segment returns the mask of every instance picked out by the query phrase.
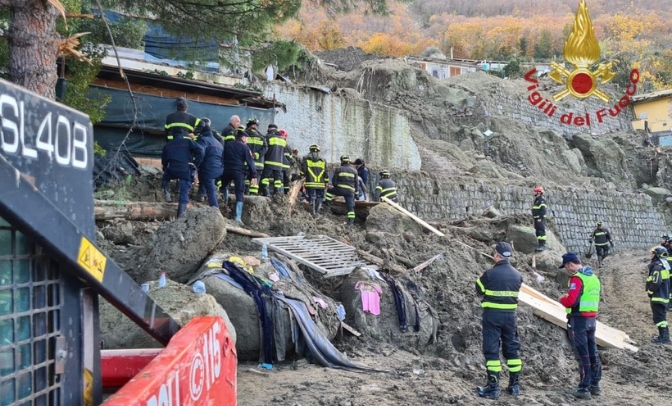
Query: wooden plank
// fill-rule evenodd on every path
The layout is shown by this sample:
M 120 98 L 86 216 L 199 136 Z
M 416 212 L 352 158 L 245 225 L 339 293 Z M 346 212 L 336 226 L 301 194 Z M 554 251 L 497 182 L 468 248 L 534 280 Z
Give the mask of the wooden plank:
M 356 330 L 355 329 L 344 322 L 341 321 L 341 326 L 346 330 L 357 337 L 361 337 L 361 333 Z
M 563 306 L 557 302 L 557 306 L 548 298 L 542 295 L 545 299 L 540 299 L 527 293 L 521 289 L 518 298 L 520 302 L 533 307 L 533 314 L 558 326 L 566 330 L 566 312 Z M 597 322 L 596 337 L 596 341 L 599 345 L 613 348 L 626 349 L 633 352 L 638 351 L 638 348 L 625 342 L 626 333 L 608 326 L 601 322 Z
M 413 271 L 418 272 L 423 269 L 427 267 L 437 260 L 443 257 L 444 257 L 444 253 L 442 252 L 422 263 L 418 265 L 412 269 Z
M 445 234 L 441 232 L 410 212 L 391 200 L 381 195 L 381 200 L 408 216 L 419 224 L 431 231 L 435 234 L 441 236 L 445 236 Z

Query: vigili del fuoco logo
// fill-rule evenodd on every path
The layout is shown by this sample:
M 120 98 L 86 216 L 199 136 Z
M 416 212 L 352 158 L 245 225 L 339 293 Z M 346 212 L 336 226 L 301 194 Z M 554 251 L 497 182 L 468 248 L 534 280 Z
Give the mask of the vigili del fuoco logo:
M 570 64 L 571 68 L 566 67 L 564 63 L 551 62 L 550 66 L 552 70 L 547 76 L 552 80 L 566 87 L 565 89 L 553 95 L 552 100 L 556 102 L 569 95 L 582 100 L 593 96 L 608 104 L 611 96 L 597 88 L 599 84 L 604 84 L 612 80 L 615 74 L 612 70 L 613 62 L 595 64 L 600 58 L 600 49 L 585 0 L 580 0 L 579 7 L 576 14 L 572 30 L 565 42 L 563 50 L 564 60 Z M 539 109 L 550 118 L 559 115 L 561 124 L 580 126 L 589 126 L 593 123 L 603 123 L 606 116 L 617 117 L 630 103 L 630 97 L 635 95 L 640 75 L 638 69 L 633 69 L 629 74 L 630 83 L 626 88 L 622 97 L 611 107 L 607 107 L 580 115 L 569 112 L 562 114 L 557 112 L 558 108 L 554 103 L 540 94 L 538 90 L 539 80 L 534 77 L 537 72 L 535 67 L 525 74 L 525 80 L 531 84 L 527 87 L 528 93 L 528 101 Z

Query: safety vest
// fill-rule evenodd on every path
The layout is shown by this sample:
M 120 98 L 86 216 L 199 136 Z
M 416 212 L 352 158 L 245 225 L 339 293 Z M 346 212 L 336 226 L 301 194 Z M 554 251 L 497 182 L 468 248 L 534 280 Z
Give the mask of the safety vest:
M 490 309 L 511 311 L 517 309 L 519 292 L 523 280 L 521 275 L 507 260 L 503 260 L 496 263 L 492 269 L 486 271 L 481 277 L 476 280 L 476 284 L 477 288 L 483 295 L 481 307 L 485 309 Z
M 572 313 L 593 312 L 597 313 L 599 305 L 601 285 L 597 275 L 586 275 L 578 272 L 574 275 L 581 279 L 583 285 L 581 294 L 578 305 L 571 308 L 567 308 L 566 311 L 568 314 Z
M 306 188 L 321 189 L 325 189 L 325 183 L 326 163 L 321 157 L 314 161 L 308 157 L 305 157 L 305 163 L 307 172 L 306 177 L 305 186 Z

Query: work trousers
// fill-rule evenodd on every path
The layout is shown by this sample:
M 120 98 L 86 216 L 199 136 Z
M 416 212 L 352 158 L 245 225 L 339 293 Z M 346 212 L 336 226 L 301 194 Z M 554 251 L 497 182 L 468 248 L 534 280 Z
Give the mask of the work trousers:
M 270 193 L 270 189 L 271 187 L 270 182 L 272 178 L 273 181 L 274 194 L 283 189 L 283 172 L 282 168 L 277 168 L 267 165 L 266 165 L 263 172 L 261 177 L 262 181 L 262 186 L 265 190 L 266 193 Z
M 320 202 L 324 199 L 325 193 L 325 189 L 311 188 L 306 188 L 306 191 L 309 199 L 309 203 L 312 204 L 317 200 L 318 200 L 319 198 Z
M 609 251 L 609 246 L 608 244 L 604 245 L 596 245 L 598 244 L 595 245 L 596 251 L 596 255 L 600 257 L 605 257 L 608 255 Z
M 233 181 L 234 183 L 234 189 L 236 197 L 236 202 L 244 202 L 244 198 L 245 180 L 246 175 L 244 172 L 234 171 L 225 171 L 221 179 L 222 181 L 221 190 L 226 190 L 229 186 L 230 182 Z
M 215 183 L 215 179 L 203 177 L 199 175 L 199 195 L 201 197 L 200 190 L 201 185 L 204 189 L 204 194 L 207 195 L 209 206 L 219 208 L 218 203 L 216 190 Z
M 329 194 L 344 197 L 346 205 L 348 219 L 355 220 L 355 196 L 353 191 L 337 187 L 334 187 L 328 190 L 327 196 L 327 200 L 330 201 Z
M 174 179 L 178 179 L 179 185 L 179 197 L 178 202 L 182 204 L 187 204 L 189 200 L 189 192 L 191 188 L 193 180 L 182 179 L 185 177 L 182 171 L 175 173 L 169 167 L 165 171 L 162 178 L 162 188 L 164 192 L 169 192 L 170 186 L 170 181 Z
M 567 330 L 569 338 L 572 344 L 573 351 L 579 367 L 580 377 L 579 390 L 589 390 L 590 386 L 597 386 L 601 379 L 601 363 L 598 352 L 595 338 L 596 326 L 596 317 L 578 317 L 570 317 L 567 323 Z
M 499 356 L 501 342 L 502 353 L 507 362 L 508 369 L 512 373 L 520 372 L 522 368 L 522 362 L 519 357 L 520 343 L 517 330 L 517 318 L 515 310 L 506 310 L 484 309 L 482 317 L 483 352 L 486 362 L 486 367 L 489 372 L 500 372 L 502 368 Z
M 668 323 L 666 319 L 666 304 L 661 303 L 657 303 L 651 302 L 651 306 L 653 319 L 654 324 L 658 327 L 668 327 Z
M 534 222 L 535 234 L 539 243 L 544 245 L 547 239 L 546 234 L 546 219 L 542 218 L 543 219 L 534 219 Z M 541 220 L 542 221 L 537 221 L 537 220 Z

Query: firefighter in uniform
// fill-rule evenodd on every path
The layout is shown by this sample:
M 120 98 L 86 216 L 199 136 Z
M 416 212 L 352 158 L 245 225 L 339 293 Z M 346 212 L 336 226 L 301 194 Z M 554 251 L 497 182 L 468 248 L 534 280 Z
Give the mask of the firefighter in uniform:
M 262 188 L 264 196 L 270 196 L 270 181 L 273 180 L 273 194 L 280 193 L 284 193 L 283 184 L 283 162 L 286 145 L 286 141 L 279 132 L 276 124 L 269 124 L 268 128 L 267 139 L 268 148 L 264 158 L 264 170 L 262 176 Z
M 379 173 L 380 179 L 376 187 L 374 201 L 379 202 L 381 201 L 381 196 L 389 199 L 395 202 L 397 201 L 397 190 L 395 182 L 390 179 L 391 174 L 388 170 L 384 170 Z
M 672 248 L 672 238 L 668 233 L 661 235 L 661 240 L 662 238 L 661 245 L 662 246 L 668 250 L 668 254 L 669 253 L 671 248 Z M 668 255 L 668 259 L 669 261 L 669 257 Z
M 670 342 L 668 323 L 666 319 L 666 313 L 670 298 L 670 266 L 668 262 L 668 250 L 662 246 L 657 246 L 651 249 L 651 261 L 648 266 L 648 276 L 646 282 L 646 292 L 650 299 L 650 303 L 652 311 L 653 321 L 658 329 L 659 336 L 652 339 L 652 342 L 658 344 L 666 344 Z
M 614 244 L 612 240 L 608 229 L 604 227 L 601 221 L 597 223 L 597 227 L 593 231 L 591 235 L 590 242 L 594 241 L 594 243 L 596 250 L 596 254 L 598 258 L 598 268 L 601 268 L 603 261 L 608 255 L 610 245 L 613 249 Z
M 343 196 L 345 200 L 347 211 L 348 225 L 354 224 L 355 218 L 355 200 L 358 193 L 358 177 L 357 170 L 350 165 L 350 158 L 346 154 L 340 157 L 341 166 L 336 169 L 335 170 L 332 177 L 332 188 L 327 191 L 325 200 L 326 204 L 330 204 L 334 196 L 334 195 Z
M 227 143 L 224 152 L 223 158 L 225 171 L 222 176 L 222 185 L 224 197 L 224 201 L 228 203 L 228 188 L 231 182 L 234 181 L 236 199 L 235 212 L 235 222 L 242 225 L 242 215 L 244 203 L 244 186 L 245 180 L 249 175 L 252 185 L 257 184 L 257 174 L 252 153 L 246 144 L 247 140 L 247 134 L 244 127 L 239 127 L 236 133 L 236 137 L 235 141 Z
M 309 200 L 310 213 L 314 216 L 320 212 L 324 199 L 326 186 L 328 179 L 326 165 L 326 161 L 319 156 L 320 148 L 318 145 L 312 145 L 309 147 L 310 153 L 304 157 L 301 170 L 301 176 L 305 178 L 305 186 Z
M 542 251 L 546 249 L 546 241 L 547 239 L 545 230 L 546 216 L 547 209 L 545 200 L 543 196 L 544 192 L 542 187 L 539 186 L 534 188 L 535 199 L 534 200 L 532 209 L 532 213 L 535 231 L 538 242 L 538 246 L 534 251 Z
M 166 117 L 166 122 L 164 128 L 164 134 L 166 138 L 166 141 L 170 141 L 179 135 L 185 137 L 193 137 L 195 128 L 199 124 L 200 120 L 193 115 L 187 112 L 188 107 L 186 99 L 180 98 L 177 102 L 177 110 Z
M 227 126 L 223 130 L 221 136 L 223 140 L 224 144 L 235 140 L 238 127 L 240 126 L 241 121 L 239 115 L 232 115 Z
M 294 162 L 294 158 L 292 154 L 292 148 L 287 144 L 283 152 L 283 163 L 282 178 L 285 195 L 289 192 L 290 184 L 291 180 L 290 175 L 290 170 Z M 279 131 L 282 137 L 286 143 L 288 136 L 287 131 L 281 128 Z
M 494 247 L 494 259 L 496 263 L 492 268 L 484 272 L 476 281 L 476 293 L 482 297 L 481 306 L 483 310 L 482 318 L 483 350 L 486 362 L 487 376 L 487 385 L 477 388 L 478 396 L 498 399 L 500 394 L 499 377 L 502 368 L 499 356 L 500 346 L 500 339 L 503 355 L 506 360 L 510 378 L 507 390 L 509 394 L 516 396 L 520 394 L 519 375 L 522 368 L 522 362 L 519 357 L 520 343 L 518 338 L 516 313 L 519 291 L 523 282 L 522 275 L 508 262 L 512 255 L 512 249 L 509 243 L 501 242 Z
M 250 118 L 247 123 L 246 133 L 248 134 L 247 140 L 247 144 L 253 154 L 255 163 L 255 167 L 258 174 L 263 173 L 264 165 L 264 157 L 268 148 L 266 137 L 259 132 L 258 129 L 259 121 L 254 118 Z M 259 189 L 259 184 L 254 185 L 250 185 L 250 180 L 249 178 L 245 180 L 246 188 L 250 187 L 248 192 L 252 195 L 258 195 Z
M 193 141 L 189 136 L 175 135 L 172 140 L 168 141 L 164 146 L 162 150 L 162 165 L 164 173 L 162 180 L 162 189 L 167 202 L 171 201 L 169 190 L 169 184 L 172 179 L 179 179 L 179 197 L 178 202 L 177 217 L 181 217 L 186 210 L 189 199 L 189 194 L 193 181 L 191 166 L 199 166 L 204 158 L 205 152 L 202 146 Z
M 583 266 L 577 254 L 572 252 L 563 254 L 561 267 L 570 275 L 568 293 L 559 298 L 559 302 L 566 308 L 567 316 L 567 332 L 572 345 L 574 355 L 579 365 L 580 377 L 580 384 L 575 388 L 574 396 L 579 399 L 589 400 L 593 396 L 598 396 L 602 393 L 599 383 L 601 379 L 601 363 L 595 339 L 596 325 L 596 319 L 598 312 L 601 285 L 599 279 L 592 271 L 591 266 Z

